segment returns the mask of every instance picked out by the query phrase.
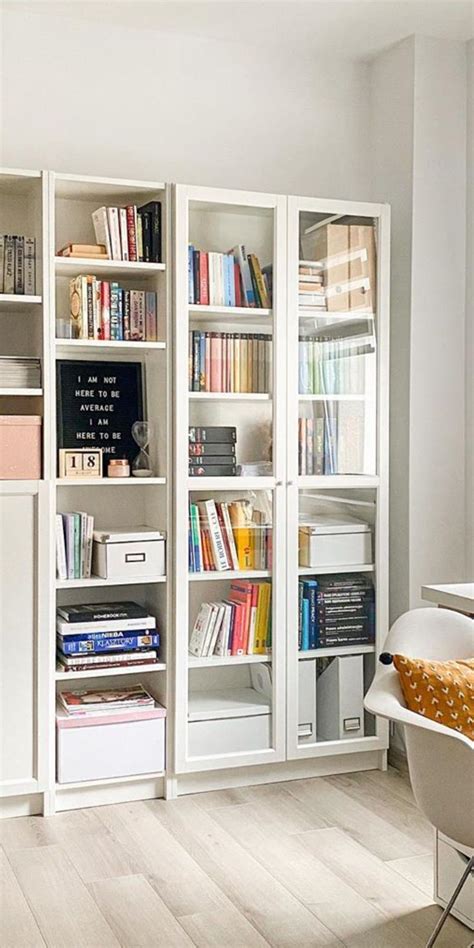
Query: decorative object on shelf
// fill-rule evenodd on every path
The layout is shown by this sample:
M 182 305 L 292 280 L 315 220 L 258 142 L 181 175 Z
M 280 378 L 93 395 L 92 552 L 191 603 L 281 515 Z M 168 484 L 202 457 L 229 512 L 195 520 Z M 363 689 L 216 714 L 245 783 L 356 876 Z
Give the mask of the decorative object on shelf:
M 117 362 L 57 360 L 57 437 L 58 447 L 75 449 L 85 446 L 102 449 L 104 466 L 110 458 L 126 458 L 131 464 L 136 452 L 136 446 L 131 433 L 132 424 L 138 419 L 143 418 L 143 365 L 139 362 Z
M 153 470 L 148 449 L 153 432 L 153 428 L 150 422 L 142 421 L 136 421 L 132 426 L 132 435 L 136 443 L 140 450 L 132 462 L 132 476 L 140 478 L 147 478 L 153 476 Z
M 102 478 L 102 448 L 90 449 L 86 448 L 74 449 L 61 448 L 59 451 L 59 478 L 72 478 L 89 477 Z
M 156 528 L 145 525 L 140 526 L 98 530 L 94 531 L 93 554 L 93 575 L 109 580 L 124 579 L 148 578 L 165 575 L 165 534 Z
M 108 464 L 107 475 L 110 478 L 130 478 L 130 464 L 128 459 L 120 459 L 110 459 Z
M 41 444 L 42 420 L 40 416 L 32 415 L 0 415 L 0 480 L 35 480 L 41 478 Z

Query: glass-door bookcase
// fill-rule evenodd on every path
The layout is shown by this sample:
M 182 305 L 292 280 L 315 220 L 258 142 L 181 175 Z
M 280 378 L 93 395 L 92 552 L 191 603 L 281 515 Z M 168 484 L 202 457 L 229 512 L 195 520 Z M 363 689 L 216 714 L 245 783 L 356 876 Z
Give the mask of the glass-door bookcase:
M 388 294 L 389 210 L 386 206 L 290 197 L 288 205 L 288 355 L 287 626 L 288 723 L 287 756 L 293 758 L 382 750 L 387 746 L 386 726 L 364 712 L 363 699 L 374 672 L 375 657 L 388 628 Z

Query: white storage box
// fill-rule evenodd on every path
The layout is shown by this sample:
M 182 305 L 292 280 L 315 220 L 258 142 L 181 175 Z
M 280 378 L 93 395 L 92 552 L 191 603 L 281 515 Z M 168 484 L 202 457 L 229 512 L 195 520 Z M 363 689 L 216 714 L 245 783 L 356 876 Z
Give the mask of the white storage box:
M 269 698 L 251 688 L 232 688 L 220 691 L 190 693 L 188 711 L 188 730 L 189 756 L 195 757 L 248 752 L 267 749 L 272 746 L 271 705 Z
M 125 711 L 121 714 L 94 716 L 70 716 L 61 708 L 57 707 L 57 778 L 59 783 L 69 783 L 151 773 L 161 773 L 165 767 L 165 725 L 166 709 L 160 706 L 145 711 Z
M 317 679 L 316 687 L 317 707 L 317 726 L 318 740 L 327 741 L 343 740 L 364 737 L 363 676 L 363 655 L 336 656 Z
M 105 579 L 148 578 L 165 574 L 165 535 L 154 528 L 147 526 L 139 526 L 128 529 L 111 529 L 95 530 L 94 535 L 92 569 L 93 574 Z
M 300 523 L 299 531 L 299 565 L 307 567 L 328 567 L 345 565 L 354 567 L 372 564 L 372 539 L 370 527 L 367 523 L 349 517 L 341 518 L 320 515 L 322 516 Z

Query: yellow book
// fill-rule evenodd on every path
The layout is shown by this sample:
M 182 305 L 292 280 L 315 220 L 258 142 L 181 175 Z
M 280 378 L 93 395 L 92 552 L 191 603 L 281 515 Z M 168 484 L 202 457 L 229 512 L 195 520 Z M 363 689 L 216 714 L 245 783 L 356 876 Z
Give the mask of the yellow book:
M 265 597 L 264 584 L 260 583 L 259 586 L 259 592 L 256 617 L 255 636 L 255 642 L 253 652 L 255 654 L 265 654 L 265 637 L 263 634 L 263 622 L 265 607 Z
M 237 501 L 229 504 L 229 511 L 236 548 L 239 565 L 239 569 L 253 569 L 253 548 L 252 529 L 244 505 L 242 501 Z

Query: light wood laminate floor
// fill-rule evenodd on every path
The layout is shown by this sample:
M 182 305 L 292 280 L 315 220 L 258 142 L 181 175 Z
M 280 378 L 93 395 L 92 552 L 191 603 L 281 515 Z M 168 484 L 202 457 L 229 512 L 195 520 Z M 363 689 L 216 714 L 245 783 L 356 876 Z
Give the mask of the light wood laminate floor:
M 50 818 L 34 817 L 3 821 L 0 825 L 0 865 L 2 894 L 0 920 L 1 948 L 118 948 L 179 948 L 192 945 L 202 948 L 304 948 L 308 946 L 347 946 L 351 948 L 422 948 L 441 910 L 432 901 L 432 830 L 417 810 L 407 780 L 392 769 L 387 773 L 376 772 L 306 780 L 183 797 L 175 801 L 140 802 L 73 811 Z M 472 933 L 455 921 L 449 919 L 437 948 L 465 948 L 473 942 Z

